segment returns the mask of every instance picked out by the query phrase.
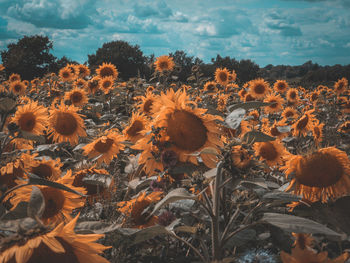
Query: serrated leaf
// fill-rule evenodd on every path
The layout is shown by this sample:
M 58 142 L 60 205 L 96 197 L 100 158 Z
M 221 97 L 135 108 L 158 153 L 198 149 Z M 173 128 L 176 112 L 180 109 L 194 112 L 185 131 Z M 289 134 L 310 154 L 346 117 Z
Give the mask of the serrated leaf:
M 197 196 L 190 193 L 185 189 L 183 188 L 178 188 L 171 191 L 160 201 L 156 204 L 153 210 L 149 216 L 151 216 L 156 212 L 162 207 L 170 203 L 180 200 L 189 199 L 193 199 L 193 200 L 197 199 Z
M 246 110 L 241 108 L 238 108 L 234 110 L 226 117 L 225 122 L 231 129 L 237 129 L 240 125 L 242 120 L 243 120 L 246 113 Z
M 44 212 L 45 208 L 45 200 L 43 195 L 41 191 L 38 187 L 33 185 L 31 194 L 27 209 L 27 213 L 28 217 L 30 217 L 34 219 L 38 218 L 42 218 L 41 217 Z
M 84 222 L 78 222 L 75 228 L 75 232 L 81 234 L 103 234 L 112 232 L 120 228 L 121 228 L 121 224 L 103 222 L 99 221 L 88 221 Z
M 30 173 L 27 174 L 29 174 L 29 178 L 28 183 L 31 185 L 43 185 L 48 186 L 59 189 L 69 192 L 85 197 L 85 195 L 74 190 L 62 184 L 46 180 L 46 179 L 41 178 L 38 176 L 34 174 Z
M 288 232 L 302 233 L 319 234 L 323 234 L 327 236 L 336 237 L 340 238 L 341 234 L 338 233 L 317 222 L 304 218 L 296 216 L 284 214 L 272 213 L 265 213 L 261 221 L 271 224 L 280 228 Z
M 271 103 L 262 102 L 258 101 L 253 101 L 249 102 L 241 103 L 229 106 L 228 109 L 230 111 L 234 111 L 234 110 L 239 108 L 243 109 L 247 111 L 251 109 L 255 109 L 264 106 L 269 106 Z
M 243 137 L 243 141 L 249 144 L 257 142 L 261 142 L 274 141 L 276 138 L 270 136 L 266 134 L 259 131 L 252 131 L 245 133 Z

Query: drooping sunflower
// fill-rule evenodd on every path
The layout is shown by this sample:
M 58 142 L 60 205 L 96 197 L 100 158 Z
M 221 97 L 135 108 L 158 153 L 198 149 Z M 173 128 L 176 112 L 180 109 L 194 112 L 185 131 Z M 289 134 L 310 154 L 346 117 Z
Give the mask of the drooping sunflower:
M 243 169 L 249 166 L 251 159 L 251 157 L 247 150 L 245 149 L 240 145 L 235 145 L 237 146 L 232 147 L 231 154 L 232 161 L 235 167 L 237 167 L 241 169 Z
M 168 71 L 172 71 L 174 68 L 175 64 L 172 57 L 166 56 L 168 55 L 162 55 L 164 56 L 157 57 L 155 63 L 154 61 L 155 69 L 155 70 L 159 72 Z
M 64 99 L 71 102 L 73 105 L 77 107 L 85 105 L 88 101 L 88 99 L 86 91 L 77 87 L 73 89 L 72 90 L 65 93 Z
M 279 93 L 283 93 L 282 94 L 286 92 L 289 87 L 289 86 L 287 82 L 288 81 L 282 80 L 277 80 L 274 84 L 274 90 Z
M 301 195 L 306 199 L 312 202 L 319 201 L 325 202 L 329 199 L 335 199 L 350 193 L 350 162 L 346 153 L 334 147 L 330 147 L 326 148 L 323 148 L 305 156 L 297 155 L 287 160 L 286 165 L 281 169 L 285 170 L 286 177 L 293 175 L 293 178 L 289 186 L 285 191 L 291 191 L 297 195 Z
M 87 89 L 90 95 L 91 94 L 95 94 L 98 89 L 99 89 L 100 85 L 100 78 L 97 76 L 94 77 L 87 82 Z
M 276 141 L 260 142 L 254 143 L 253 147 L 255 151 L 255 155 L 260 157 L 260 159 L 266 161 L 266 163 L 270 166 L 278 165 L 279 164 L 283 163 L 283 159 L 285 158 L 288 153 L 283 145 L 279 140 L 274 140 Z
M 57 108 L 53 107 L 50 111 L 48 131 L 50 135 L 49 137 L 52 137 L 54 142 L 66 142 L 64 141 L 70 142 L 71 145 L 74 145 L 78 143 L 79 136 L 86 136 L 85 127 L 84 122 L 82 118 L 83 115 L 77 113 L 78 108 L 71 106 L 67 106 L 61 103 Z
M 293 88 L 292 88 L 288 90 L 286 96 L 287 101 L 290 102 L 297 102 L 299 99 L 299 93 L 297 89 Z
M 256 79 L 250 82 L 249 85 L 250 92 L 253 97 L 259 99 L 263 99 L 269 92 L 270 94 L 270 87 L 268 83 L 263 79 L 259 78 L 261 79 Z
M 81 78 L 88 77 L 90 74 L 90 70 L 87 66 L 83 64 L 80 64 L 76 66 L 78 72 L 78 76 Z
M 25 105 L 23 105 L 18 107 L 14 117 L 13 117 L 12 121 L 16 123 L 22 131 L 28 132 L 39 135 L 44 133 L 43 132 L 46 128 L 48 120 L 47 108 L 37 104 L 39 103 L 37 102 L 32 101 Z
M 273 113 L 277 113 L 281 111 L 283 107 L 284 99 L 279 95 L 273 94 L 269 94 L 264 100 L 264 102 L 269 103 L 271 103 L 271 105 L 265 106 L 264 109 L 265 113 L 269 114 Z
M 62 222 L 67 222 L 71 220 L 71 214 L 74 209 L 82 207 L 84 204 L 83 198 L 79 195 L 53 187 L 40 185 L 38 187 L 43 195 L 45 202 L 45 209 L 41 218 L 42 222 L 47 225 L 50 224 L 56 225 Z M 32 186 L 27 186 L 20 188 L 15 191 L 15 196 L 10 199 L 14 209 L 19 203 L 23 201 L 28 202 L 30 198 L 32 190 Z M 68 170 L 64 176 L 56 180 L 55 182 L 62 184 L 69 188 L 81 193 L 84 194 L 86 193 L 85 189 L 81 187 L 75 187 L 72 185 L 74 180 L 71 170 Z
M 295 119 L 297 118 L 299 114 L 298 113 L 295 108 L 289 107 L 288 107 L 284 109 L 281 115 L 286 122 L 289 119 Z
M 105 199 L 109 197 L 110 197 L 108 190 L 113 186 L 113 178 L 110 177 L 108 172 L 104 169 L 97 169 L 95 165 L 93 166 L 85 169 L 81 169 L 78 171 L 74 173 L 74 180 L 72 185 L 76 187 L 81 187 L 85 188 L 87 192 L 86 195 L 88 195 L 88 200 L 91 202 L 93 198 L 99 197 L 103 197 Z M 107 175 L 110 180 L 110 183 L 108 187 L 104 187 L 103 185 L 99 185 L 86 183 L 83 179 L 87 177 L 87 176 L 91 176 L 94 175 L 99 175 L 106 176 L 106 181 L 107 179 Z
M 348 87 L 348 80 L 345 78 L 341 78 L 343 79 L 339 79 L 334 85 L 334 89 L 335 93 L 339 95 L 345 91 Z
M 25 94 L 26 86 L 22 81 L 19 80 L 17 81 L 10 82 L 10 89 L 14 94 L 19 95 L 23 95 Z
M 108 263 L 109 261 L 99 255 L 105 250 L 109 248 L 101 244 L 94 242 L 105 236 L 102 234 L 91 234 L 85 235 L 79 234 L 75 234 L 74 230 L 79 216 L 76 216 L 74 219 L 65 225 L 61 223 L 52 230 L 48 229 L 32 229 L 26 232 L 22 230 L 20 235 L 16 234 L 13 238 L 9 237 L 2 240 L 0 251 L 0 262 L 5 263 L 45 263 L 49 261 L 53 263 L 67 262 L 68 263 Z
M 205 83 L 203 89 L 203 91 L 216 93 L 217 91 L 217 83 L 213 81 L 209 81 Z
M 153 109 L 153 104 L 157 101 L 159 96 L 156 95 L 150 91 L 147 91 L 145 95 L 140 97 L 141 101 L 141 103 L 137 106 L 140 112 L 148 116 L 152 115 Z
M 217 68 L 215 72 L 215 81 L 220 84 L 224 86 L 226 86 L 229 82 L 229 78 L 230 72 L 226 69 L 228 68 Z
M 312 131 L 314 140 L 316 145 L 319 145 L 320 142 L 322 142 L 323 138 L 322 139 L 323 135 L 323 128 L 325 124 L 324 123 L 320 123 L 317 119 L 317 121 L 314 125 Z
M 123 132 L 125 139 L 131 141 L 132 143 L 136 143 L 139 139 L 143 137 L 143 136 L 142 132 L 145 131 L 148 124 L 148 119 L 142 114 L 133 112 L 128 126 L 123 130 Z
M 96 71 L 96 72 L 100 78 L 111 77 L 113 80 L 117 78 L 119 73 L 118 72 L 115 66 L 116 65 L 114 65 L 110 63 L 103 63 L 103 64 L 99 66 L 99 67 Z
M 103 78 L 99 81 L 100 88 L 105 94 L 109 93 L 113 88 L 114 82 L 114 78 L 112 76 L 108 76 Z
M 18 81 L 21 81 L 21 76 L 18 74 L 14 73 L 10 75 L 9 80 L 10 83 Z
M 100 155 L 102 155 L 97 159 L 97 163 L 99 164 L 103 162 L 107 164 L 108 164 L 116 157 L 119 152 L 125 148 L 124 144 L 122 144 L 122 142 L 124 140 L 124 136 L 118 134 L 117 132 L 111 130 L 106 132 L 104 136 L 101 137 L 96 139 L 82 148 L 84 151 L 84 155 L 88 155 L 90 159 L 91 158 L 94 158 Z
M 66 67 L 65 67 L 61 69 L 60 68 L 59 75 L 60 79 L 65 82 L 68 82 L 73 80 L 74 78 L 74 76 L 70 68 Z
M 117 205 L 120 212 L 127 216 L 126 220 L 123 223 L 130 227 L 142 229 L 156 224 L 158 221 L 158 216 L 152 216 L 147 220 L 147 213 L 142 212 L 151 204 L 156 202 L 160 200 L 164 192 L 153 192 L 147 195 L 146 196 L 146 192 L 141 192 L 136 198 L 129 201 L 123 201 L 118 203 Z
M 299 136 L 301 135 L 306 136 L 308 132 L 312 130 L 317 120 L 313 114 L 311 114 L 315 111 L 313 109 L 308 111 L 307 111 L 292 125 L 293 131 L 293 136 Z
M 190 106 L 190 105 L 194 105 L 194 102 L 188 100 L 186 92 L 180 90 L 175 93 L 175 97 L 173 99 L 169 99 L 169 95 L 162 94 L 160 99 L 164 104 L 154 124 L 155 127 L 164 128 L 164 137 L 172 146 L 168 149 L 173 151 L 178 155 L 180 162 L 185 162 L 189 161 L 197 165 L 197 158 L 191 154 L 195 152 L 201 152 L 201 150 L 207 147 L 211 147 L 219 152 L 218 146 L 222 148 L 223 144 L 220 139 L 221 130 L 215 121 L 223 119 L 221 117 L 208 114 L 206 114 L 207 109 L 202 109 Z M 205 165 L 212 168 L 216 166 L 216 155 L 203 153 L 201 157 Z

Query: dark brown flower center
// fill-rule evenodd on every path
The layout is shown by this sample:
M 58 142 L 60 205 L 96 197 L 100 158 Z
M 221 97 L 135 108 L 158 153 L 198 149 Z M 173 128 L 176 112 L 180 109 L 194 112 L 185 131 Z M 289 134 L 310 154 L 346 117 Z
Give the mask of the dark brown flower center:
M 108 152 L 110 148 L 111 148 L 114 142 L 113 139 L 108 138 L 104 141 L 100 140 L 94 145 L 94 149 L 100 153 L 104 153 Z
M 71 100 L 73 104 L 76 103 L 78 103 L 82 101 L 83 97 L 82 93 L 77 91 L 75 92 L 71 95 Z
M 53 174 L 52 167 L 50 165 L 46 164 L 40 164 L 36 167 L 33 167 L 31 170 L 32 173 L 39 176 L 40 177 L 44 179 L 49 179 L 52 175 Z
M 36 123 L 36 119 L 35 115 L 31 112 L 27 112 L 23 114 L 19 117 L 18 124 L 21 130 L 29 132 L 33 131 L 34 128 Z
M 78 127 L 78 123 L 74 116 L 72 114 L 65 112 L 58 112 L 57 115 L 56 121 L 54 125 L 54 128 L 56 132 L 62 135 L 66 135 L 67 136 L 72 135 L 76 132 Z
M 42 216 L 43 219 L 48 219 L 53 217 L 61 213 L 64 206 L 65 200 L 65 196 L 62 190 L 50 187 L 47 187 L 40 189 L 44 197 L 45 203 L 45 208 L 44 212 Z
M 309 119 L 308 115 L 303 116 L 299 121 L 298 121 L 296 126 L 297 130 L 301 131 L 301 130 L 305 129 L 306 125 L 307 126 Z
M 278 157 L 278 153 L 274 145 L 270 142 L 264 142 L 261 146 L 259 150 L 259 155 L 264 159 L 268 161 L 272 161 L 276 159 Z
M 100 75 L 103 79 L 103 77 L 114 76 L 114 72 L 112 68 L 108 66 L 104 66 L 100 71 Z
M 137 136 L 141 130 L 142 131 L 144 128 L 144 126 L 142 122 L 138 120 L 135 120 L 131 126 L 129 128 L 126 133 L 130 136 Z
M 206 143 L 207 137 L 207 130 L 200 118 L 193 114 L 184 110 L 178 110 L 168 116 L 168 124 L 167 131 L 171 141 L 174 145 L 182 150 L 191 151 L 195 151 L 199 149 Z
M 258 84 L 254 86 L 254 92 L 258 94 L 264 94 L 266 90 L 265 86 L 262 84 Z
M 150 113 L 150 112 L 152 108 L 153 102 L 154 102 L 153 99 L 149 99 L 145 101 L 144 105 L 143 109 L 144 107 L 144 112 L 149 113 Z

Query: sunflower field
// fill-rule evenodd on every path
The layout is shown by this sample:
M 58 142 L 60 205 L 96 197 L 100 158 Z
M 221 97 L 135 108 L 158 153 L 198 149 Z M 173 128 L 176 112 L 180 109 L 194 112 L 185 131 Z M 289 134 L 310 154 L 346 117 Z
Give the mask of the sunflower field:
M 84 65 L 69 64 L 58 71 L 30 81 L 22 80 L 20 75 L 14 73 L 7 79 L 3 73 L 4 67 L 0 66 L 0 263 L 78 262 L 83 263 L 114 262 L 222 262 L 344 263 L 350 258 L 350 125 L 350 104 L 348 80 L 344 78 L 324 85 L 301 87 L 280 79 L 272 83 L 259 77 L 242 84 L 236 72 L 219 67 L 211 78 L 204 78 L 199 66 L 194 65 L 186 83 L 178 82 L 178 70 L 171 56 L 159 56 L 154 63 L 155 72 L 150 80 L 132 78 L 125 82 L 118 79 L 118 70 L 112 63 L 103 63 L 94 72 Z

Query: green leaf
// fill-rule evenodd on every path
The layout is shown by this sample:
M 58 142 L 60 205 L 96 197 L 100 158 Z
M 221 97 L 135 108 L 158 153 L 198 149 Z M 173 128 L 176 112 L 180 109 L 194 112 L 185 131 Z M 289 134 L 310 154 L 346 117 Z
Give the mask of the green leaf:
M 270 136 L 266 134 L 259 131 L 251 131 L 244 134 L 243 139 L 243 141 L 247 143 L 247 144 L 251 144 L 257 142 L 261 142 L 274 141 L 276 138 Z
M 249 102 L 241 103 L 229 106 L 228 109 L 229 111 L 233 111 L 240 108 L 245 110 L 247 111 L 251 109 L 255 109 L 264 106 L 269 106 L 271 103 L 262 102 L 258 101 L 251 101 Z
M 20 131 L 18 136 L 21 138 L 28 139 L 26 140 L 31 140 L 39 143 L 40 144 L 44 144 L 45 142 L 45 137 L 28 132 L 22 130 Z
M 242 120 L 243 120 L 246 113 L 246 110 L 242 108 L 238 108 L 234 110 L 226 117 L 225 122 L 229 127 L 229 128 L 233 129 L 237 129 L 240 125 Z

